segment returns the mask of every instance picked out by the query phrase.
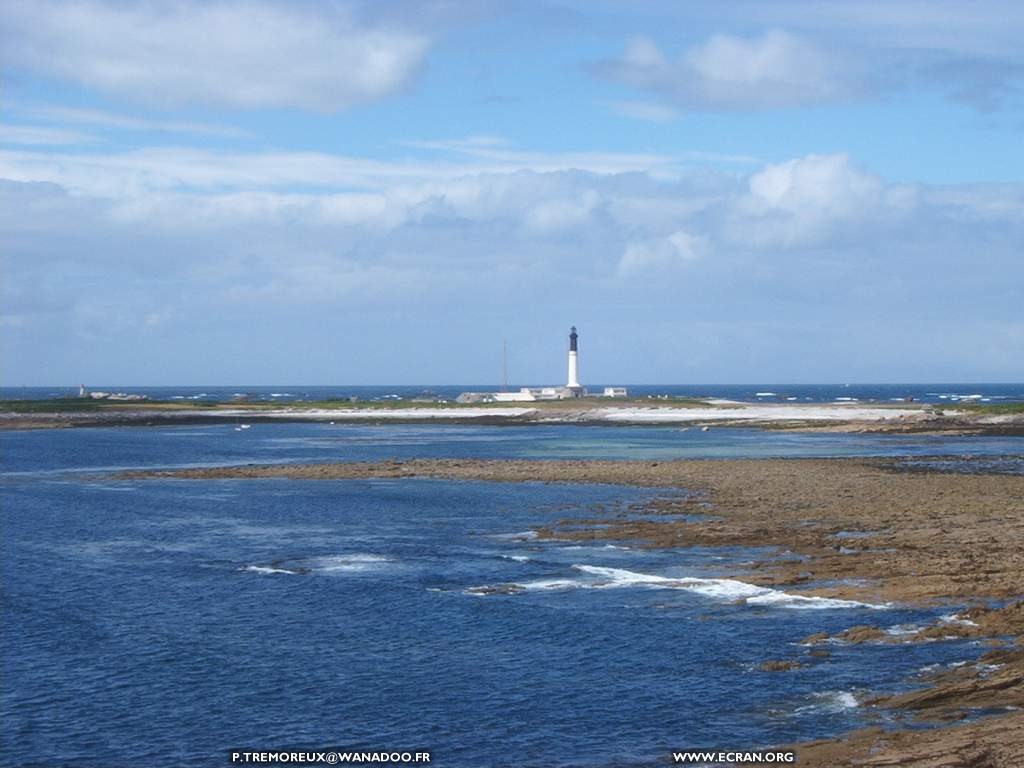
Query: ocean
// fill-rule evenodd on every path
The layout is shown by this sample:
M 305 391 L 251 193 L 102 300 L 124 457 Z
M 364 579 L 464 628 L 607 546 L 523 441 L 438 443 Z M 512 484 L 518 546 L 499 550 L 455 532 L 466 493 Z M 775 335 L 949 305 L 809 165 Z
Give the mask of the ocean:
M 345 749 L 430 751 L 437 766 L 662 766 L 672 748 L 756 748 L 833 735 L 892 717 L 860 704 L 869 694 L 914 688 L 922 669 L 977 658 L 985 649 L 974 641 L 954 640 L 912 645 L 834 645 L 828 657 L 787 672 L 762 672 L 760 663 L 773 659 L 809 661 L 803 637 L 878 622 L 896 634 L 955 610 L 956 605 L 928 609 L 809 600 L 793 590 L 753 590 L 728 576 L 739 564 L 788 554 L 765 548 L 645 549 L 624 541 L 589 544 L 534 539 L 533 530 L 557 520 L 636 515 L 635 505 L 664 491 L 595 485 L 515 484 L 429 480 L 115 480 L 110 469 L 427 457 L 550 458 L 626 458 L 887 455 L 917 457 L 944 454 L 990 456 L 1024 453 L 1024 438 L 817 434 L 631 427 L 256 424 L 241 433 L 226 425 L 48 430 L 1 433 L 0 495 L 3 608 L 0 765 L 9 766 L 224 766 L 230 749 Z

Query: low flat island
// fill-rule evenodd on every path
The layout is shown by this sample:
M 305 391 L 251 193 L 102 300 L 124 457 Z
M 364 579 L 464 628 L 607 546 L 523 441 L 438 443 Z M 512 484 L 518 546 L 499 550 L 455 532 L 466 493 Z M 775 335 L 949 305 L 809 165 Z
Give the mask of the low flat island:
M 801 403 L 758 403 L 711 398 L 680 397 L 620 399 L 586 398 L 515 405 L 504 403 L 465 404 L 448 401 L 423 402 L 403 401 L 295 401 L 286 405 L 262 402 L 208 402 L 187 406 L 171 401 L 117 401 L 74 398 L 0 401 L 0 429 L 28 429 L 103 426 L 155 426 L 181 424 L 230 423 L 242 420 L 253 423 L 324 422 L 368 424 L 418 423 L 463 423 L 516 426 L 539 424 L 632 425 L 694 427 L 735 426 L 807 431 L 1024 435 L 1024 404 L 944 404 L 873 402 Z

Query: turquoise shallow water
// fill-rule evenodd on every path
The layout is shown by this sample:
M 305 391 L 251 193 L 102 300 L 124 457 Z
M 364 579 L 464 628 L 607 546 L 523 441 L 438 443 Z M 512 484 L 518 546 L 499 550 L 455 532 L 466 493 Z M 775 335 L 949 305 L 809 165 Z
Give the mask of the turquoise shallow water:
M 1018 437 L 802 433 L 718 427 L 707 432 L 673 427 L 540 425 L 505 427 L 449 425 L 340 425 L 308 424 L 257 424 L 241 432 L 226 424 L 143 428 L 98 428 L 0 433 L 3 456 L 2 472 L 64 472 L 70 470 L 106 470 L 135 467 L 173 467 L 249 463 L 344 461 L 450 457 L 556 459 L 568 458 L 623 459 L 818 457 L 839 456 L 1000 456 L 1024 454 L 1024 438 Z
M 226 766 L 228 748 L 305 748 L 430 749 L 438 766 L 657 765 L 671 748 L 764 746 L 833 734 L 887 717 L 859 703 L 871 692 L 913 687 L 921 667 L 973 659 L 983 649 L 963 640 L 920 645 L 834 646 L 826 659 L 811 659 L 799 640 L 816 631 L 835 632 L 869 620 L 893 628 L 924 623 L 952 610 L 834 605 L 801 600 L 799 594 L 752 591 L 727 577 L 739 563 L 786 553 L 754 549 L 642 550 L 620 541 L 591 546 L 533 540 L 529 531 L 562 518 L 620 516 L 655 492 L 615 487 L 430 481 L 116 481 L 102 475 L 102 468 L 426 456 L 558 457 L 565 456 L 926 454 L 1021 452 L 1012 438 L 966 440 L 807 436 L 739 430 L 685 433 L 653 428 L 335 427 L 308 425 L 256 425 L 242 434 L 223 426 L 5 433 L 0 494 L 3 607 L 0 763 L 6 766 Z M 785 673 L 760 672 L 760 662 L 779 658 L 803 661 L 807 666 Z

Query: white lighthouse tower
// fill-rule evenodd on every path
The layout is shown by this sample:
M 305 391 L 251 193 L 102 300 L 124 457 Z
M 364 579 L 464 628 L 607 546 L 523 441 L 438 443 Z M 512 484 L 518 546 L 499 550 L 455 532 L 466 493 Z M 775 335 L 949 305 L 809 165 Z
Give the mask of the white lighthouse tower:
M 584 394 L 584 390 L 579 380 L 578 341 L 577 329 L 573 326 L 570 331 L 569 340 L 568 363 L 568 378 L 566 389 L 570 390 L 573 397 L 579 397 Z

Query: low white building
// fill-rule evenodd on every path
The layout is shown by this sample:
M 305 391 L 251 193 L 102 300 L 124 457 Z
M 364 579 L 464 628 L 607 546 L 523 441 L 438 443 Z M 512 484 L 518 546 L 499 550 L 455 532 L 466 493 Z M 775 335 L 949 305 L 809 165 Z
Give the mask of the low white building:
M 484 395 L 494 402 L 529 402 L 572 399 L 580 396 L 579 388 L 569 387 L 524 387 L 516 392 L 472 393 L 464 393 L 468 395 L 477 394 Z
M 494 402 L 532 402 L 537 399 L 526 387 L 517 392 L 501 392 L 491 393 L 491 397 Z
M 610 387 L 605 387 L 603 391 L 603 397 L 610 397 L 614 398 L 619 397 L 623 398 L 628 397 L 628 392 L 626 387 L 617 387 L 614 386 Z

